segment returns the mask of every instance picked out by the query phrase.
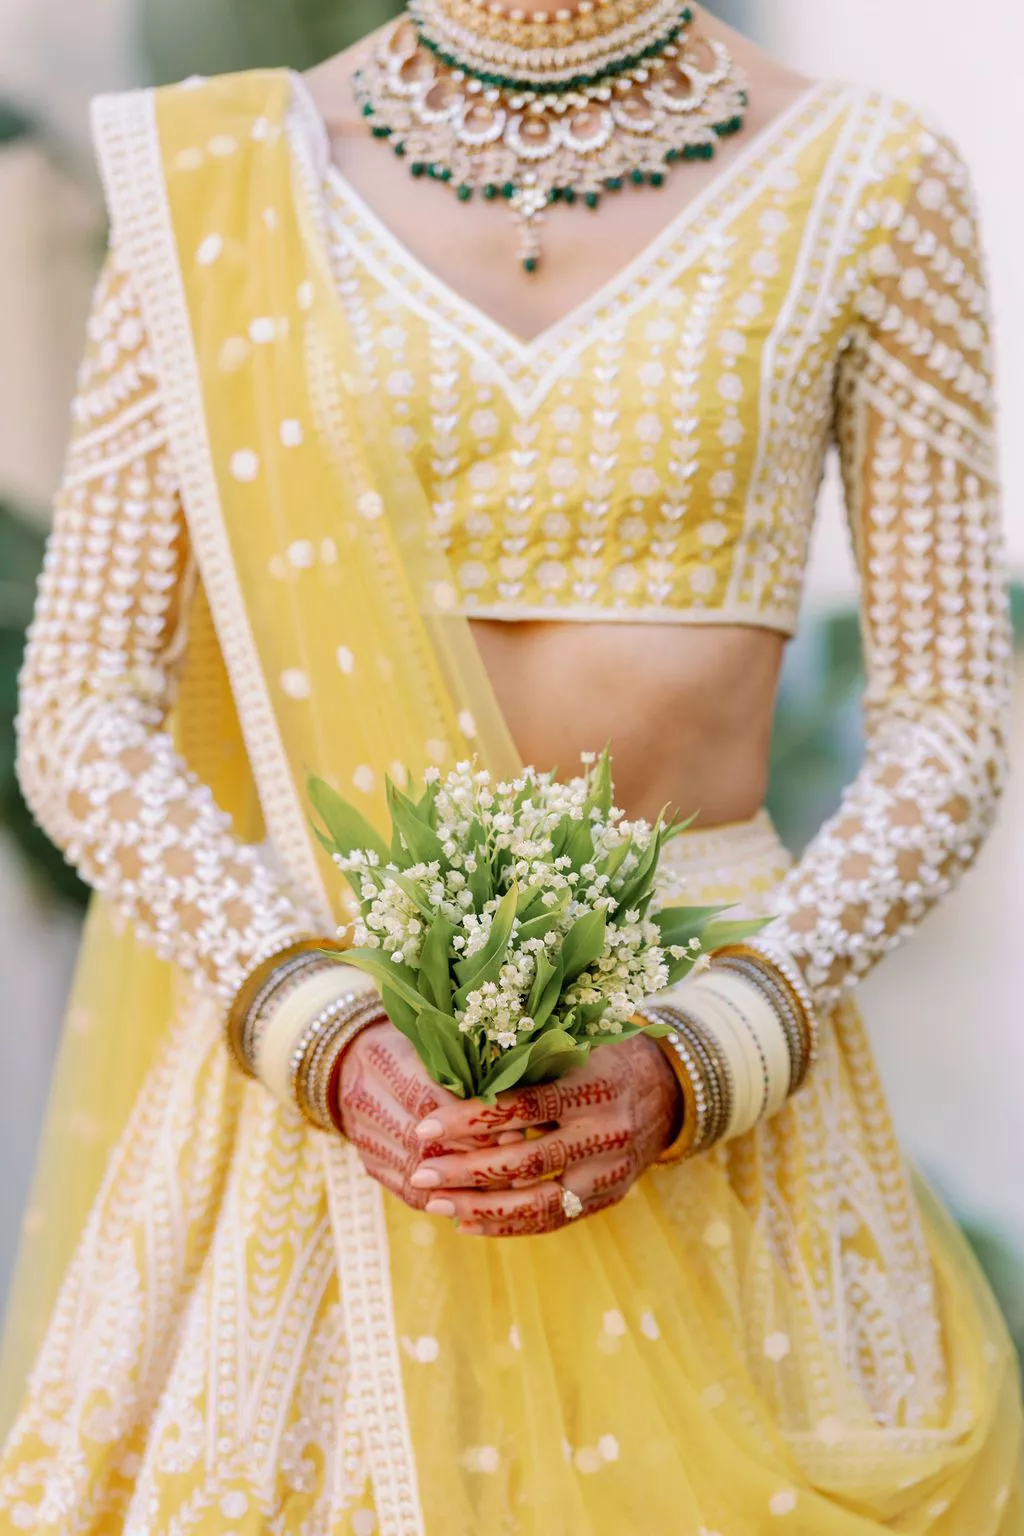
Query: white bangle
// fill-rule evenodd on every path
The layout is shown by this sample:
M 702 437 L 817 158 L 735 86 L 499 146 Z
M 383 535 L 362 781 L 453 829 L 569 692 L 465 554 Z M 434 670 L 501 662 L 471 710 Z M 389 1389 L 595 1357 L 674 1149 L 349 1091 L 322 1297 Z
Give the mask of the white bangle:
M 719 972 L 713 968 L 698 978 L 702 990 L 719 997 L 746 1029 L 750 1031 L 767 1079 L 767 1085 L 759 1118 L 771 1118 L 781 1109 L 789 1095 L 792 1082 L 792 1062 L 788 1039 L 779 1016 L 769 1000 L 743 977 L 725 972 Z
M 739 976 L 711 971 L 690 979 L 662 999 L 671 1006 L 675 1004 L 694 1017 L 713 1034 L 727 1057 L 734 1081 L 735 1090 L 732 1114 L 723 1139 L 732 1140 L 748 1132 L 763 1118 L 776 1114 L 788 1097 L 792 1072 L 789 1046 L 781 1022 L 765 996 Z
M 312 1020 L 333 1003 L 349 995 L 370 995 L 377 990 L 372 979 L 352 966 L 340 963 L 325 971 L 316 971 L 286 996 L 279 1007 L 272 1012 L 258 1042 L 255 1065 L 257 1077 L 280 1102 L 295 1106 L 291 1077 L 291 1065 L 293 1053 Z

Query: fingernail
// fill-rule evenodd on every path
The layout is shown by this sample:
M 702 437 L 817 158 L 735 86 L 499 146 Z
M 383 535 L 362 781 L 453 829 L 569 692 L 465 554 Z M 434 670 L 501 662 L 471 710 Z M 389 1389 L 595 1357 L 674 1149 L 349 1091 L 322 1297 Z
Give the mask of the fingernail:
M 456 1205 L 450 1200 L 442 1198 L 434 1198 L 426 1205 L 426 1211 L 430 1214 L 447 1217 L 453 1217 L 456 1213 Z
M 442 1181 L 441 1175 L 435 1170 L 427 1168 L 417 1169 L 410 1179 L 410 1183 L 414 1188 L 421 1189 L 435 1188 L 441 1185 Z
M 435 1139 L 441 1136 L 444 1130 L 443 1124 L 435 1118 L 428 1118 L 420 1123 L 416 1129 L 416 1134 L 419 1139 L 424 1140 Z

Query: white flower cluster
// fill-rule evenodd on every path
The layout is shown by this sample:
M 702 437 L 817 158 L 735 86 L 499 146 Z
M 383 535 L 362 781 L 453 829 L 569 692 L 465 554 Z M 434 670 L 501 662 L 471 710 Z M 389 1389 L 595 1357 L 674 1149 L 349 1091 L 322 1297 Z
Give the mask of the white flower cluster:
M 380 864 L 372 853 L 337 859 L 342 869 L 359 872 L 362 913 L 354 933 L 356 945 L 384 950 L 395 962 L 417 969 L 430 922 L 436 914 L 446 917 L 454 930 L 450 945 L 453 961 L 470 958 L 486 946 L 500 901 L 513 886 L 528 900 L 530 914 L 551 919 L 542 935 L 523 932 L 537 923 L 514 921 L 506 958 L 496 978 L 471 991 L 454 1014 L 463 1032 L 508 1050 L 537 1028 L 528 1010 L 540 956 L 553 960 L 574 923 L 591 912 L 603 911 L 609 916 L 603 953 L 564 990 L 547 1024 L 569 1027 L 573 1035 L 619 1033 L 643 1000 L 666 987 L 669 974 L 656 925 L 633 910 L 612 917 L 655 832 L 646 821 L 630 822 L 614 807 L 606 814 L 592 806 L 593 758 L 585 758 L 586 773 L 566 783 L 530 769 L 511 782 L 494 784 L 489 774 L 463 762 L 442 780 L 435 769 L 428 776 L 434 795 L 431 821 L 444 857 L 406 867 Z M 554 839 L 587 820 L 591 842 L 582 858 L 556 852 Z M 474 893 L 484 872 L 491 895 L 480 903 Z M 574 1010 L 588 1005 L 588 1021 L 582 1028 Z

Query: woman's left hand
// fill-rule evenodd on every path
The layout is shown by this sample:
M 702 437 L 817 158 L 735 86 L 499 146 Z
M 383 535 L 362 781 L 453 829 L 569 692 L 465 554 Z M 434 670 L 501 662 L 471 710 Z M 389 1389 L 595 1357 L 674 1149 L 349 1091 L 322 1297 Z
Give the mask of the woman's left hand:
M 563 1193 L 575 1194 L 587 1216 L 618 1202 L 674 1139 L 683 1107 L 676 1077 L 657 1044 L 641 1034 L 624 1043 L 601 1047 L 592 1053 L 587 1065 L 557 1082 L 501 1094 L 491 1107 L 477 1100 L 445 1105 L 419 1124 L 417 1135 L 425 1142 L 446 1144 L 490 1135 L 495 1143 L 472 1150 L 451 1150 L 428 1158 L 409 1181 L 418 1189 L 431 1192 L 427 1212 L 454 1218 L 465 1234 L 487 1236 L 533 1235 L 555 1231 L 570 1222 Z

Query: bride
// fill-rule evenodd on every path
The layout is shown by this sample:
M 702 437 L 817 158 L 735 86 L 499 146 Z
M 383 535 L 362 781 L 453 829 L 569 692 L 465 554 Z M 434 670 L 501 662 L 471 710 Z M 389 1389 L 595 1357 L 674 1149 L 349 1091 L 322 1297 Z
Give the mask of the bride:
M 23 678 L 19 766 L 33 811 L 95 891 L 9 1333 L 5 1383 L 23 1395 L 0 1466 L 2 1532 L 522 1536 L 1011 1535 L 1021 1532 L 1021 1416 L 1014 1357 L 996 1308 L 953 1225 L 903 1164 L 851 988 L 952 888 L 989 831 L 1003 776 L 1010 651 L 999 547 L 988 307 L 969 176 L 955 149 L 904 106 L 870 92 L 797 78 L 703 13 L 672 0 L 586 0 L 546 13 L 541 1 L 413 0 L 401 20 L 306 77 L 269 71 L 99 101 L 94 124 L 114 234 L 89 330 L 70 451 Z M 348 918 L 339 877 L 310 835 L 303 784 L 314 771 L 382 821 L 384 780 L 471 758 L 498 773 L 568 765 L 610 741 L 624 810 L 652 818 L 664 804 L 701 817 L 666 853 L 661 889 L 773 919 L 650 1007 L 675 1026 L 664 1042 L 637 1036 L 555 1085 L 503 1095 L 493 1109 L 437 1090 L 371 990 L 322 952 Z M 839 446 L 862 589 L 868 756 L 837 813 L 794 867 L 761 809 L 778 668 L 797 621 L 817 492 L 830 440 Z

